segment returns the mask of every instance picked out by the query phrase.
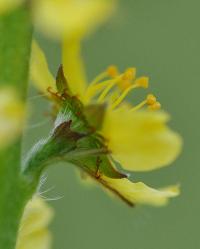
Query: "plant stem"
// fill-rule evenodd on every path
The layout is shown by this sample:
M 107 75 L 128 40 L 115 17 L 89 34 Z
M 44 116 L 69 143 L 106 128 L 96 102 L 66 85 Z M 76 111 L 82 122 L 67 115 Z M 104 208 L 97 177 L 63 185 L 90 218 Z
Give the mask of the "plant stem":
M 32 32 L 32 28 L 28 6 L 24 5 L 19 8 L 0 17 L 0 86 L 10 86 L 14 87 L 23 101 L 25 101 L 27 88 L 28 70 L 29 63 Z M 18 230 L 21 217 L 25 204 L 31 196 L 33 191 L 25 181 L 21 175 L 21 148 L 22 136 L 16 143 L 5 149 L 0 151 L 0 248 L 5 249 L 14 249 L 16 243 Z

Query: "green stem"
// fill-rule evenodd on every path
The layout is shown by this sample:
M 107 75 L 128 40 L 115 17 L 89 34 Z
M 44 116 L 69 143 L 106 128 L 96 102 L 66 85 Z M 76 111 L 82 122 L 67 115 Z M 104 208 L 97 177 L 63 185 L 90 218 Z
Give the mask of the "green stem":
M 27 88 L 28 72 L 28 68 L 32 35 L 32 28 L 28 6 L 23 6 L 10 13 L 0 17 L 0 86 L 10 86 L 14 87 L 23 101 L 25 101 Z M 31 196 L 33 191 L 25 181 L 21 174 L 21 145 L 22 139 L 20 137 L 16 143 L 5 149 L 0 151 L 0 248 L 5 249 L 14 249 L 16 243 L 18 230 L 21 217 L 25 204 Z

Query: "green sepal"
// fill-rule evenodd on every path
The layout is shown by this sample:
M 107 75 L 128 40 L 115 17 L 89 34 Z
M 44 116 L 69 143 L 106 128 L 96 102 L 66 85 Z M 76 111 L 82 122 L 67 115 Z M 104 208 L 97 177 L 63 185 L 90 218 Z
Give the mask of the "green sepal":
M 118 171 L 115 167 L 109 155 L 109 151 L 103 144 L 101 140 L 98 136 L 92 135 L 88 135 L 81 133 L 76 132 L 72 130 L 72 120 L 63 122 L 57 126 L 49 136 L 48 138 L 40 140 L 32 149 L 29 153 L 27 159 L 25 160 L 23 173 L 31 178 L 29 179 L 34 181 L 34 180 L 39 178 L 44 168 L 54 162 L 61 161 L 69 162 L 81 168 L 90 175 L 98 178 L 99 175 L 105 175 L 108 177 L 117 179 L 126 177 L 126 175 Z
M 127 177 L 124 173 L 119 172 L 116 168 L 111 158 L 110 153 L 105 145 L 104 138 L 100 136 L 97 132 L 101 125 L 102 124 L 105 112 L 105 105 L 91 105 L 84 107 L 80 100 L 75 96 L 73 96 L 68 87 L 67 81 L 64 75 L 62 64 L 57 72 L 56 83 L 58 92 L 52 93 L 55 100 L 57 99 L 58 107 L 59 109 L 55 120 L 54 127 L 47 138 L 39 141 L 29 153 L 26 160 L 25 160 L 23 173 L 34 181 L 34 178 L 39 178 L 43 170 L 52 162 L 63 161 L 72 163 L 80 168 L 91 176 L 97 179 L 102 175 L 112 178 L 116 178 L 117 179 Z
M 103 122 L 106 108 L 106 105 L 104 104 L 93 104 L 86 106 L 84 109 L 84 113 L 88 122 L 91 126 L 92 127 L 96 130 L 100 130 L 101 127 Z
M 58 93 L 63 94 L 67 92 L 69 93 L 69 89 L 67 79 L 65 78 L 62 65 L 60 65 L 60 66 L 57 73 L 56 80 L 56 85 L 58 92 Z
M 39 177 L 45 167 L 55 161 L 63 161 L 72 163 L 80 167 L 89 174 L 93 176 L 98 176 L 98 174 L 113 178 L 124 178 L 126 175 L 118 171 L 115 167 L 108 150 L 104 144 L 104 140 L 94 129 L 88 122 L 83 112 L 83 105 L 76 97 L 65 94 L 62 102 L 62 106 L 55 121 L 54 127 L 47 138 L 40 141 L 33 148 L 29 153 L 27 158 L 25 161 L 24 174 L 35 177 Z
M 26 160 L 25 158 L 23 170 L 24 175 L 30 176 L 30 181 L 34 181 L 39 178 L 44 168 L 48 165 L 52 163 L 52 161 L 59 159 L 61 160 L 64 155 L 73 150 L 76 149 L 76 143 L 80 138 L 84 136 L 83 134 L 75 132 L 71 130 L 71 121 L 66 121 L 57 125 L 46 139 L 42 139 L 36 144 L 33 147 L 28 154 Z

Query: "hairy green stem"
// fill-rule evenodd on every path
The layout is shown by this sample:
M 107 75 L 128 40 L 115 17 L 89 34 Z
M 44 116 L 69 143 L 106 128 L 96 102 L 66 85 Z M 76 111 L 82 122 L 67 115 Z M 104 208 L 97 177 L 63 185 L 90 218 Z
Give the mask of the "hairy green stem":
M 0 87 L 6 86 L 10 86 L 14 87 L 23 101 L 25 101 L 27 88 L 29 60 L 32 35 L 32 28 L 28 6 L 25 5 L 7 14 L 0 16 Z M 22 138 L 19 138 L 16 142 L 6 149 L 0 151 L 0 248 L 5 249 L 14 249 L 16 244 L 18 230 L 21 217 L 25 204 L 30 197 L 33 191 L 28 184 L 23 178 L 21 174 L 21 148 Z

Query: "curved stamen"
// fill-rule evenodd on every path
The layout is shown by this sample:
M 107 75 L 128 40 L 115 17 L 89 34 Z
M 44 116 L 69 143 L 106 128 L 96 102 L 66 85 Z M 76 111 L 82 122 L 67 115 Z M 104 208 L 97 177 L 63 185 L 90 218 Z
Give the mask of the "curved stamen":
M 133 84 L 135 85 L 132 85 L 125 89 L 115 102 L 112 104 L 111 108 L 113 109 L 117 107 L 124 99 L 128 94 L 130 91 L 140 86 Z
M 86 100 L 83 102 L 90 102 L 90 101 L 95 95 L 109 84 L 110 80 L 106 80 L 108 81 L 99 82 L 101 83 L 95 84 L 93 85 L 88 87 L 85 94 L 84 99 Z
M 93 86 L 101 81 L 108 76 L 108 73 L 105 71 L 101 73 L 94 78 L 89 85 L 89 87 Z
M 118 68 L 114 65 L 112 65 L 107 68 L 107 72 L 108 76 L 112 77 L 113 78 L 117 77 L 120 73 L 119 74 Z
M 108 81 L 110 82 L 106 88 L 104 90 L 99 97 L 97 101 L 100 102 L 102 102 L 105 98 L 106 96 L 109 92 L 117 83 L 121 78 L 121 76 L 119 76 L 116 78 Z
M 146 89 L 147 87 L 148 89 L 149 82 L 149 78 L 144 76 L 140 77 L 135 80 L 135 84 L 139 85 L 141 87 Z
M 152 94 L 148 94 L 145 100 L 141 102 L 141 103 L 130 109 L 130 111 L 137 111 L 137 110 L 142 108 L 143 106 L 147 104 L 148 105 L 148 109 L 151 110 L 159 110 L 161 108 L 161 104 L 157 101 L 156 97 Z
M 143 101 L 134 107 L 129 110 L 132 112 L 136 111 L 140 109 L 147 104 L 147 100 L 145 100 Z

